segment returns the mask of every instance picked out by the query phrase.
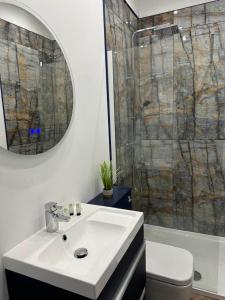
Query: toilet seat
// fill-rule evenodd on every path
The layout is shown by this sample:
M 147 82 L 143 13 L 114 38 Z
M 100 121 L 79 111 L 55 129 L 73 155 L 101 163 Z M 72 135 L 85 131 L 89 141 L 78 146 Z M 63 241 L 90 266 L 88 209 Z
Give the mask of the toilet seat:
M 159 243 L 151 242 L 146 240 L 146 264 L 147 278 L 150 279 L 156 280 L 177 286 L 187 286 L 191 284 L 193 275 L 193 257 L 191 253 L 183 249 Z

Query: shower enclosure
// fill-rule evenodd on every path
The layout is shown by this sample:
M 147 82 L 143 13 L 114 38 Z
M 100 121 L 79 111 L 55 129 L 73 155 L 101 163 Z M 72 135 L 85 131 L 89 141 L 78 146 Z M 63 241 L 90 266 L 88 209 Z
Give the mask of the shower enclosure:
M 122 172 L 120 183 L 133 187 L 133 209 L 145 212 L 146 238 L 186 248 L 194 254 L 196 262 L 196 270 L 194 288 L 223 296 L 219 283 L 224 285 L 225 277 L 221 270 L 221 265 L 225 270 L 225 258 L 220 255 L 224 251 L 225 235 L 225 1 L 222 0 L 143 19 L 128 16 L 128 8 L 120 1 L 109 1 L 105 3 L 107 44 L 109 60 L 109 70 L 113 75 L 108 77 L 112 79 L 114 111 L 115 135 L 115 149 L 116 165 Z
M 224 153 L 225 117 L 224 113 L 225 103 L 225 54 L 223 48 L 223 38 L 225 31 L 224 22 L 210 25 L 193 27 L 188 29 L 173 32 L 166 29 L 166 35 L 162 29 L 155 34 L 139 39 L 140 46 L 136 52 L 139 68 L 137 85 L 138 92 L 134 112 L 134 170 L 135 206 L 145 211 L 146 223 L 209 234 L 225 236 L 225 193 L 224 170 Z

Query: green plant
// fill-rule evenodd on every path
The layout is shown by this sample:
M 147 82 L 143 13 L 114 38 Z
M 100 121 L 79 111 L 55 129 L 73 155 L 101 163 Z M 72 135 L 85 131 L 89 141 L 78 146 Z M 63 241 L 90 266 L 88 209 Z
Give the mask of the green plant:
M 112 166 L 112 162 L 108 162 L 108 163 L 104 161 L 100 166 L 100 169 L 101 177 L 104 187 L 105 190 L 111 190 L 113 187 L 113 175 Z

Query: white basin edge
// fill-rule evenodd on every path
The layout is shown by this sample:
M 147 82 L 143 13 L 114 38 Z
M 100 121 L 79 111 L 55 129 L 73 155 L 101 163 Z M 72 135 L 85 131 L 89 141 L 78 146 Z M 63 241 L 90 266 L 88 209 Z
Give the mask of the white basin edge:
M 97 299 L 111 276 L 115 270 L 123 256 L 126 252 L 134 238 L 143 224 L 143 213 L 132 211 L 133 221 L 119 242 L 112 251 L 110 258 L 104 269 L 97 270 L 92 274 L 82 276 L 79 274 L 71 274 L 66 271 L 58 270 L 48 264 L 44 264 L 37 261 L 38 255 L 59 237 L 59 233 L 47 233 L 44 228 L 25 240 L 9 251 L 3 256 L 3 264 L 4 268 L 58 287 L 84 296 L 93 299 Z M 61 223 L 60 231 L 65 231 L 76 224 L 83 221 L 94 213 L 101 209 L 114 212 L 122 213 L 123 211 L 119 212 L 117 209 L 86 204 L 82 204 L 82 217 L 75 217 L 68 223 Z

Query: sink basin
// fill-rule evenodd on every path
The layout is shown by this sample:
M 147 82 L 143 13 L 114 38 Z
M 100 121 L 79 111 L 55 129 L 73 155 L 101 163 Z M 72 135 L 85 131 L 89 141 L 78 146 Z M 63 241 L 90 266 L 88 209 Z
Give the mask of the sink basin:
M 66 269 L 72 273 L 85 275 L 90 272 L 94 272 L 99 263 L 103 264 L 110 254 L 114 244 L 121 238 L 125 231 L 125 227 L 118 225 L 106 223 L 102 224 L 102 222 L 96 221 L 88 220 L 84 222 L 81 222 L 65 232 L 67 236 L 67 242 L 63 241 L 61 236 L 59 237 L 40 254 L 39 260 L 47 264 L 50 264 L 56 268 L 64 270 Z M 88 256 L 84 259 L 78 259 L 74 257 L 75 250 L 80 248 L 86 248 L 88 251 Z
M 104 208 L 105 209 L 100 209 L 87 219 L 89 220 L 101 222 L 107 224 L 111 224 L 113 225 L 127 227 L 135 216 L 135 213 L 130 211 L 122 210 L 124 211 L 120 210 L 110 211 Z
M 82 204 L 82 217 L 75 216 L 69 223 L 60 223 L 60 233 L 48 233 L 43 229 L 14 248 L 4 255 L 3 259 L 3 263 L 6 269 L 16 272 L 84 296 L 93 299 L 97 299 L 103 289 L 143 223 L 143 214 L 138 212 L 128 211 L 85 204 Z M 74 256 L 75 251 L 80 248 L 86 248 L 89 254 L 83 258 L 78 258 Z

